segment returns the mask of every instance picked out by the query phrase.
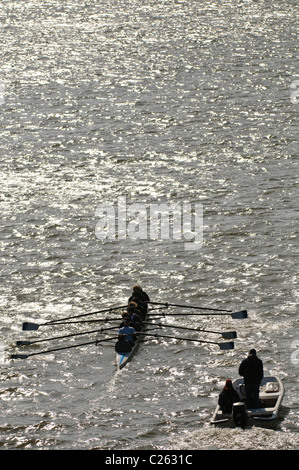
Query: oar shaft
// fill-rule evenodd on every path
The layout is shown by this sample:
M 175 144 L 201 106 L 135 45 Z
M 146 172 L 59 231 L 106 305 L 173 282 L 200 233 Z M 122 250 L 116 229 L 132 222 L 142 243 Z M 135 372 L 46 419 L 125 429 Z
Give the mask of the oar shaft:
M 204 313 L 173 313 L 163 314 L 163 316 L 210 316 L 208 315 L 215 316 L 219 315 L 221 316 L 225 316 L 229 315 L 234 319 L 240 319 L 247 318 L 247 310 L 243 310 L 243 311 L 231 313 L 208 313 L 210 312 Z M 154 314 L 150 313 L 151 316 L 158 315 L 162 315 L 160 314 Z
M 28 354 L 15 354 L 11 355 L 12 360 L 13 359 L 24 359 L 28 357 L 38 355 L 50 353 L 63 350 L 79 347 L 87 345 L 95 344 L 96 345 L 99 343 L 112 340 L 112 339 L 116 339 L 119 337 L 117 336 L 113 337 L 111 337 L 100 340 L 96 340 L 88 342 L 73 345 L 46 350 Z
M 149 322 L 144 322 L 149 325 L 154 325 L 162 327 L 166 327 L 186 330 L 198 332 L 204 332 L 213 334 L 217 334 L 221 335 L 226 333 L 218 332 L 219 331 L 208 330 L 200 328 L 195 328 L 180 326 L 171 324 L 157 323 L 153 324 Z M 232 334 L 236 332 L 228 332 Z
M 231 315 L 231 313 L 166 313 L 168 314 L 163 314 L 163 316 L 208 316 L 206 315 L 217 316 L 217 315 L 224 316 Z M 154 314 L 150 313 L 151 317 L 153 315 L 161 315 L 160 313 L 158 314 Z
M 167 338 L 181 340 L 188 341 L 192 341 L 202 343 L 210 344 L 214 344 L 218 345 L 221 350 L 229 350 L 234 349 L 234 342 L 225 342 L 221 343 L 209 341 L 200 340 L 191 338 L 180 337 L 167 335 L 151 334 L 144 333 L 140 332 L 142 333 L 136 333 L 145 336 L 150 336 L 158 338 Z
M 123 308 L 127 308 L 127 304 L 126 306 L 121 306 L 108 308 L 101 310 L 100 310 L 93 312 L 77 315 L 66 317 L 60 319 L 54 320 L 52 320 L 46 323 L 46 324 L 50 324 L 59 322 L 60 323 L 62 321 L 76 318 L 88 316 L 99 313 L 110 312 Z
M 147 336 L 151 336 L 159 338 L 164 338 L 181 340 L 198 342 L 200 343 L 217 344 L 218 346 L 219 342 L 201 340 L 192 338 L 181 337 L 169 335 L 151 334 L 140 332 L 136 333 L 139 335 Z
M 173 307 L 188 308 L 197 309 L 214 311 L 225 312 L 233 312 L 230 310 L 218 309 L 205 307 L 201 307 L 188 305 L 174 304 L 169 303 L 155 302 L 149 301 L 148 303 L 156 305 L 163 305 L 166 307 L 175 306 Z
M 92 319 L 86 320 L 68 321 L 57 321 L 57 326 L 62 325 L 67 325 L 83 323 L 98 323 L 105 322 L 116 321 L 121 322 L 121 320 L 117 318 L 106 318 L 104 319 Z M 54 324 L 52 323 L 45 323 L 38 326 L 51 326 Z
M 120 327 L 113 326 L 115 327 L 110 327 L 93 330 L 91 330 L 83 332 L 70 334 L 66 335 L 56 336 L 48 338 L 44 338 L 39 340 L 27 341 L 17 341 L 17 345 L 29 345 L 38 343 L 45 342 L 67 338 L 84 335 L 96 333 L 102 333 L 106 331 L 119 328 Z
M 103 319 L 98 319 L 70 321 L 61 321 L 54 323 L 55 322 L 51 323 L 48 322 L 43 324 L 39 324 L 27 322 L 24 322 L 22 327 L 23 331 L 36 331 L 39 327 L 46 326 L 53 326 L 68 325 L 82 323 L 97 323 L 102 322 L 119 321 L 119 319 L 115 318 L 105 318 Z

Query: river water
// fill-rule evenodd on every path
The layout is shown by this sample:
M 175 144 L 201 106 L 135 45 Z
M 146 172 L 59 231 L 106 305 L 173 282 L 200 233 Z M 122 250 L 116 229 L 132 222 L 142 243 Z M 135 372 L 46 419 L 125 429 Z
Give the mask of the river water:
M 298 275 L 298 108 L 299 93 L 297 1 L 138 0 L 38 0 L 20 1 L 2 0 L 0 8 L 1 30 L 0 108 L 1 188 L 1 400 L 0 447 L 4 450 L 139 450 L 298 449 L 298 354 L 299 334 L 297 330 Z M 22 332 L 23 321 L 40 322 L 125 305 L 135 282 L 141 283 L 153 302 L 185 304 L 236 311 L 247 308 L 249 318 L 235 321 L 229 316 L 175 316 L 192 310 L 169 307 L 164 322 L 221 331 L 237 330 L 234 350 L 222 351 L 217 345 L 163 338 L 144 341 L 132 362 L 120 372 L 115 369 L 113 344 L 89 345 L 11 361 L 10 355 L 17 352 L 30 353 L 92 340 L 104 336 L 91 335 L 16 348 L 16 340 L 47 338 L 95 328 L 94 323 L 41 327 L 37 332 Z M 238 364 L 254 346 L 264 363 L 265 373 L 281 377 L 286 389 L 280 418 L 273 426 L 256 424 L 244 430 L 214 428 L 209 423 L 225 378 L 238 377 Z M 184 237 L 141 236 L 141 215 L 124 220 L 116 210 L 120 200 L 147 213 L 151 203 L 193 207 L 191 215 L 203 229 L 203 241 L 186 250 L 187 228 Z M 110 225 L 105 239 L 99 225 L 104 204 L 118 215 L 117 225 L 131 224 L 126 236 L 114 235 Z M 163 329 L 158 333 L 221 341 L 216 335 Z M 203 219 L 193 210 L 203 208 Z

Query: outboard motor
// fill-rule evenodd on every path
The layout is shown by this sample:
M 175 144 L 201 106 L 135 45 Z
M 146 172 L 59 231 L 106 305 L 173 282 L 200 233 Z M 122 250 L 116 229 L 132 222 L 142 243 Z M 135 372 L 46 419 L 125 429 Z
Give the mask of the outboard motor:
M 241 402 L 237 402 L 233 404 L 232 414 L 233 416 L 233 421 L 235 425 L 242 428 L 243 429 L 245 428 L 247 423 L 248 417 L 247 409 L 245 403 Z

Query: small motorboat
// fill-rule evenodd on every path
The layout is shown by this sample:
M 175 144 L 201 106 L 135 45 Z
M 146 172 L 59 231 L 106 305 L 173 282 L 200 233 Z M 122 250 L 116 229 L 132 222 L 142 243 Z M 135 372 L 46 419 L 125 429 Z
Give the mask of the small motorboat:
M 234 403 L 232 413 L 228 415 L 222 412 L 218 404 L 217 405 L 210 424 L 231 423 L 237 425 L 235 426 L 245 427 L 249 418 L 257 420 L 270 421 L 277 419 L 284 394 L 284 387 L 282 382 L 278 377 L 272 376 L 267 376 L 262 379 L 260 386 L 259 401 L 260 399 L 260 407 L 255 409 L 247 409 L 246 404 L 245 387 L 243 378 L 237 379 L 232 382 L 234 388 L 238 393 L 240 398 L 239 402 Z

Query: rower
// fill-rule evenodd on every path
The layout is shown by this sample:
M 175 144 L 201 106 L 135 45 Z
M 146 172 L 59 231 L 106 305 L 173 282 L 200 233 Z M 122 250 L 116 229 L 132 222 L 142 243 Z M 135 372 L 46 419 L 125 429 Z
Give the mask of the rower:
M 142 317 L 145 317 L 148 309 L 147 303 L 143 302 L 139 297 L 132 297 L 132 299 L 129 303 L 129 306 L 133 305 L 135 307 L 135 311 Z
M 129 315 L 128 311 L 124 311 L 123 313 L 122 311 L 122 320 L 119 326 L 119 329 L 125 326 L 125 322 L 124 322 L 126 317 L 129 317 Z
M 131 325 L 136 331 L 141 331 L 143 324 L 141 317 L 135 312 L 135 309 L 132 305 L 128 307 L 128 314 L 130 319 Z
M 132 289 L 132 296 L 130 297 L 128 302 L 130 303 L 130 302 L 133 298 L 139 298 L 141 302 L 142 301 L 145 302 L 149 302 L 150 300 L 149 296 L 143 291 L 140 285 L 135 284 Z
M 131 301 L 128 305 L 128 309 L 131 308 L 133 308 L 136 314 L 137 315 L 143 320 L 144 320 L 146 315 L 146 311 L 143 306 L 144 305 L 139 305 L 141 304 L 135 301 Z

